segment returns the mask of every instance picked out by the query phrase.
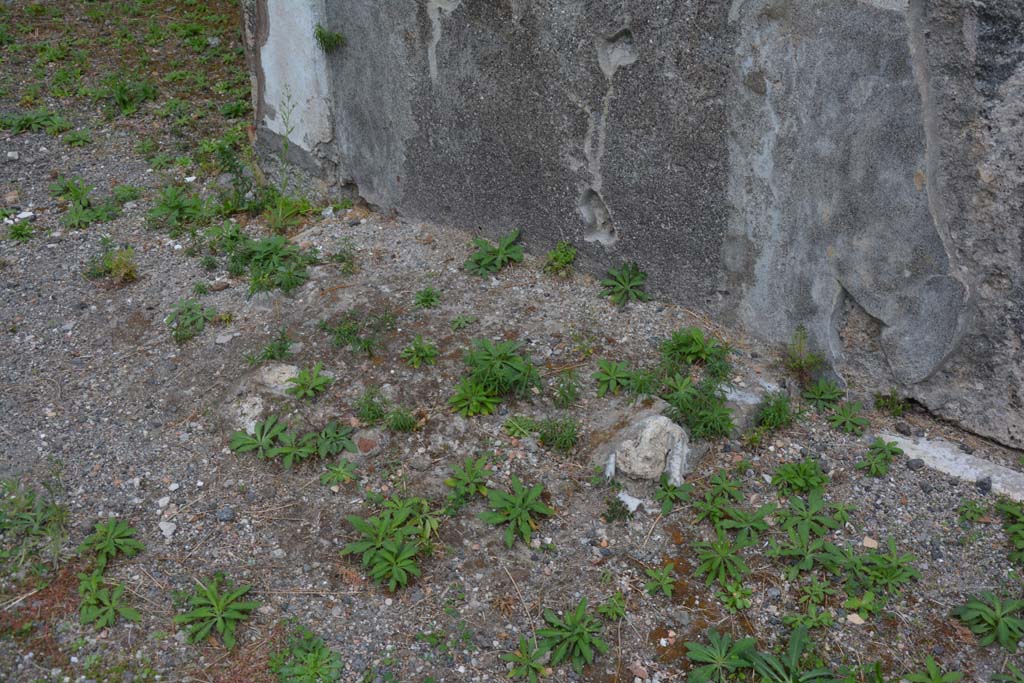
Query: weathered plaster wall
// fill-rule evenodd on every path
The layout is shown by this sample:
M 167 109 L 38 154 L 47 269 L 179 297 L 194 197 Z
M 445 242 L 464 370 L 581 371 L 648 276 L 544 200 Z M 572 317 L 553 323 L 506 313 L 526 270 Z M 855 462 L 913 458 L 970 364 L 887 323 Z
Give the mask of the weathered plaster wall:
M 244 0 L 262 142 L 273 147 L 286 85 L 297 103 L 293 137 L 299 161 L 337 185 L 353 183 L 370 203 L 414 217 L 480 228 L 493 236 L 521 226 L 527 246 L 539 252 L 561 238 L 575 242 L 592 269 L 636 259 L 661 293 L 721 316 L 768 340 L 783 341 L 802 323 L 842 377 L 861 390 L 897 386 L 939 413 L 1007 443 L 1024 446 L 1022 231 L 1024 227 L 1024 3 L 1012 0 L 409 0 L 393 2 Z M 316 52 L 310 35 L 317 22 L 344 33 L 349 45 L 330 57 Z

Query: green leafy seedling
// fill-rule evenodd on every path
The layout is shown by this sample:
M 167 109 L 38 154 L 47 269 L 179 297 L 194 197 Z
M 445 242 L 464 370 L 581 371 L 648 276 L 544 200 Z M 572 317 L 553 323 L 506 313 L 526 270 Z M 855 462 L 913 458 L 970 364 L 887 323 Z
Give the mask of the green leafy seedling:
M 736 641 L 727 633 L 721 634 L 713 628 L 707 631 L 708 644 L 693 642 L 685 643 L 687 650 L 687 659 L 701 665 L 691 670 L 689 677 L 695 681 L 709 683 L 726 683 L 733 680 L 732 676 L 736 671 L 746 668 L 748 664 L 745 654 L 752 650 L 757 642 L 752 638 L 746 638 Z
M 273 361 L 284 360 L 291 356 L 291 350 L 292 340 L 288 337 L 286 328 L 282 327 L 275 338 L 264 347 L 258 354 L 248 355 L 246 359 L 249 364 L 254 366 L 266 361 Z
M 96 523 L 93 534 L 87 536 L 79 548 L 79 552 L 88 551 L 94 552 L 96 557 L 96 567 L 102 571 L 109 560 L 120 554 L 129 557 L 133 557 L 138 553 L 144 551 L 145 547 L 141 542 L 135 539 L 136 530 L 123 521 L 115 519 L 109 519 L 105 521 Z
M 476 458 L 471 457 L 466 459 L 462 465 L 456 465 L 453 469 L 452 476 L 445 480 L 445 485 L 452 489 L 450 502 L 456 507 L 460 507 L 476 496 L 486 498 L 489 492 L 486 483 L 492 471 L 488 468 L 490 453 L 485 453 Z
M 453 331 L 460 331 L 477 322 L 477 318 L 475 316 L 465 315 L 459 315 L 451 321 L 450 326 Z
M 440 303 L 440 292 L 436 289 L 432 287 L 427 287 L 415 293 L 414 300 L 414 307 L 422 309 L 432 309 L 437 307 Z
M 322 485 L 329 486 L 335 486 L 347 484 L 356 480 L 356 465 L 345 459 L 340 459 L 338 462 L 328 465 L 326 471 L 320 475 L 319 481 Z
M 515 415 L 508 418 L 504 424 L 504 429 L 509 436 L 516 438 L 527 438 L 536 428 L 536 422 L 531 418 L 521 415 Z
M 414 339 L 401 353 L 401 357 L 411 368 L 418 369 L 422 365 L 435 365 L 439 352 L 437 347 L 428 341 L 425 341 L 421 335 L 417 335 Z
M 484 384 L 471 378 L 464 378 L 456 387 L 455 394 L 449 399 L 448 404 L 454 411 L 465 417 L 491 414 L 501 402 L 500 398 L 492 393 Z
M 608 644 L 599 637 L 602 630 L 602 624 L 587 612 L 587 601 L 584 597 L 574 610 L 568 612 L 561 618 L 550 609 L 544 609 L 544 618 L 548 626 L 537 631 L 538 637 L 542 639 L 540 650 L 544 652 L 551 652 L 551 665 L 557 665 L 568 660 L 576 674 L 582 673 L 584 665 L 593 663 L 596 654 L 605 654 L 609 648 Z
M 898 447 L 897 442 L 887 442 L 880 438 L 876 438 L 872 443 L 864 459 L 856 465 L 857 469 L 866 470 L 867 474 L 874 477 L 881 477 L 886 475 L 895 456 L 902 455 L 904 451 Z
M 833 679 L 831 671 L 823 667 L 806 670 L 802 663 L 805 653 L 812 648 L 808 636 L 807 626 L 798 626 L 791 634 L 786 650 L 781 656 L 753 651 L 743 653 L 750 666 L 761 680 L 772 683 L 811 683 L 815 682 L 830 683 Z
M 655 501 L 661 504 L 661 512 L 662 516 L 668 516 L 676 505 L 687 502 L 693 489 L 692 484 L 686 484 L 678 485 L 671 484 L 667 475 L 663 474 L 659 480 L 659 486 L 654 495 Z
M 496 343 L 486 339 L 477 339 L 472 342 L 470 350 L 465 354 L 465 361 L 470 371 L 470 378 L 496 395 L 506 395 L 527 396 L 531 390 L 539 387 L 540 383 L 539 373 L 528 356 L 518 353 L 522 343 L 509 340 Z
M 716 539 L 708 542 L 699 542 L 694 545 L 699 561 L 695 572 L 698 577 L 704 576 L 708 585 L 716 581 L 723 585 L 728 582 L 739 581 L 751 571 L 739 553 L 745 546 L 739 542 L 733 543 L 722 531 L 718 529 Z
M 507 547 L 512 548 L 517 535 L 528 545 L 537 526 L 534 516 L 551 516 L 555 512 L 540 499 L 544 489 L 543 485 L 539 483 L 527 489 L 517 477 L 511 476 L 511 493 L 493 489 L 487 491 L 490 510 L 479 515 L 482 520 L 493 525 L 507 525 L 504 534 L 504 541 Z
M 317 23 L 314 29 L 314 39 L 321 51 L 327 54 L 332 54 L 336 52 L 346 45 L 346 38 L 340 33 L 332 31 Z
M 540 677 L 545 675 L 547 667 L 544 661 L 545 652 L 532 644 L 525 637 L 520 636 L 517 650 L 502 655 L 502 660 L 512 664 L 512 668 L 509 672 L 509 676 L 513 678 L 525 678 L 530 683 L 538 683 Z
M 663 360 L 669 367 L 684 365 L 691 365 L 698 362 L 706 362 L 719 347 L 719 342 L 712 338 L 708 338 L 700 328 L 694 327 L 685 327 L 674 331 L 661 345 L 661 352 Z
M 972 597 L 963 605 L 954 610 L 953 614 L 965 624 L 978 638 L 979 645 L 983 647 L 997 643 L 1012 653 L 1016 652 L 1018 643 L 1024 636 L 1024 619 L 1016 615 L 1024 609 L 1024 600 L 1016 599 L 1001 600 L 992 591 L 987 591 L 978 596 Z
M 515 230 L 500 239 L 496 247 L 485 239 L 479 238 L 472 240 L 476 250 L 464 264 L 465 269 L 469 272 L 482 277 L 499 271 L 510 263 L 523 261 L 524 256 L 523 247 L 516 243 L 520 236 L 520 230 Z
M 25 242 L 31 239 L 34 233 L 34 229 L 31 223 L 25 220 L 22 220 L 15 223 L 8 228 L 8 239 L 18 242 Z
M 645 585 L 646 592 L 650 595 L 654 595 L 659 592 L 663 593 L 667 597 L 672 597 L 674 585 L 673 573 L 675 566 L 673 562 L 670 562 L 663 567 L 655 569 L 649 567 L 644 571 L 649 579 Z
M 606 278 L 600 281 L 605 293 L 615 304 L 621 307 L 632 301 L 646 301 L 651 299 L 644 289 L 647 278 L 647 274 L 639 269 L 636 263 L 631 262 L 623 265 L 616 269 L 609 269 Z
M 610 393 L 616 395 L 624 388 L 628 388 L 632 375 L 625 362 L 620 362 L 601 359 L 597 360 L 598 370 L 591 377 L 596 381 L 598 386 L 597 390 L 598 398 Z
M 302 462 L 312 457 L 318 453 L 318 443 L 317 434 L 313 433 L 300 434 L 292 431 L 284 431 L 278 438 L 277 445 L 266 454 L 268 458 L 280 458 L 282 466 L 286 469 L 290 469 L 295 463 Z
M 384 419 L 385 424 L 389 430 L 397 432 L 411 432 L 416 430 L 420 424 L 416 417 L 408 409 L 401 407 L 396 407 L 387 413 Z
M 925 664 L 925 670 L 909 674 L 904 678 L 910 683 L 957 683 L 963 679 L 963 674 L 959 672 L 954 672 L 944 673 L 935 661 L 933 657 L 929 655 L 926 659 Z
M 785 463 L 776 468 L 771 481 L 772 485 L 777 487 L 782 494 L 789 495 L 796 493 L 806 493 L 823 487 L 829 482 L 829 478 L 823 472 L 818 462 L 810 458 L 794 463 Z
M 286 393 L 297 398 L 312 398 L 326 390 L 333 381 L 331 377 L 321 374 L 323 367 L 322 363 L 317 362 L 312 368 L 304 368 L 299 371 L 298 375 L 287 380 L 292 386 L 286 389 Z
M 843 393 L 840 387 L 830 379 L 822 377 L 804 391 L 802 395 L 817 411 L 822 412 L 833 409 L 839 403 Z
M 141 614 L 135 609 L 122 603 L 122 599 L 125 589 L 124 584 L 118 584 L 112 590 L 102 586 L 93 592 L 85 593 L 80 609 L 80 621 L 83 625 L 94 624 L 97 629 L 107 628 L 113 625 L 118 617 L 134 622 L 141 621 Z
M 341 680 L 343 665 L 342 659 L 338 653 L 327 648 L 324 641 L 307 628 L 298 627 L 289 637 L 286 647 L 280 651 L 271 655 L 268 665 L 270 672 L 276 675 L 281 683 L 334 683 Z
M 862 408 L 861 402 L 846 402 L 839 405 L 836 409 L 834 414 L 829 417 L 829 421 L 833 427 L 847 433 L 859 436 L 863 433 L 864 429 L 869 423 L 868 419 L 860 415 Z
M 610 621 L 620 621 L 625 617 L 626 611 L 625 599 L 621 591 L 617 591 L 597 607 L 597 612 Z
M 370 563 L 369 572 L 371 578 L 378 583 L 387 585 L 388 589 L 392 592 L 407 585 L 411 577 L 421 575 L 421 571 L 416 562 L 416 556 L 419 551 L 419 543 L 394 540 L 385 540 L 379 551 L 375 553 Z
M 220 636 L 225 647 L 230 651 L 236 644 L 236 631 L 240 623 L 247 619 L 253 611 L 260 607 L 260 602 L 240 600 L 251 590 L 251 586 L 245 585 L 235 588 L 228 583 L 222 574 L 218 573 L 207 583 L 199 582 L 196 590 L 187 600 L 192 609 L 186 613 L 175 616 L 173 620 L 175 624 L 188 626 L 188 641 L 194 644 L 202 641 L 215 632 Z
M 747 609 L 752 606 L 752 590 L 744 586 L 739 582 L 728 582 L 723 585 L 722 590 L 715 594 L 722 602 L 727 611 L 734 614 L 742 610 Z
M 182 343 L 191 339 L 203 332 L 207 322 L 214 320 L 217 316 L 216 309 L 204 307 L 197 301 L 193 299 L 180 299 L 172 308 L 171 312 L 166 319 L 166 324 L 171 327 L 173 340 Z
M 346 425 L 341 425 L 336 421 L 330 421 L 316 436 L 316 446 L 319 457 L 324 458 L 336 455 L 346 451 L 353 453 L 359 452 L 357 446 L 351 437 L 354 431 L 353 427 Z
M 252 435 L 243 430 L 233 432 L 230 443 L 230 449 L 238 453 L 255 452 L 257 456 L 261 458 L 270 457 L 269 453 L 274 447 L 277 440 L 287 429 L 287 425 L 274 415 L 270 415 L 266 420 L 255 424 Z
M 377 516 L 363 518 L 353 515 L 345 517 L 361 536 L 359 540 L 347 544 L 341 552 L 342 556 L 360 553 L 363 566 L 369 567 L 378 553 L 382 550 L 386 541 L 400 541 L 417 534 L 418 530 L 410 524 L 414 512 L 408 507 L 399 509 L 385 509 Z
M 571 276 L 573 271 L 573 265 L 577 255 L 577 251 L 569 242 L 561 241 L 557 243 L 556 247 L 547 253 L 544 268 L 544 272 L 560 277 L 566 278 Z

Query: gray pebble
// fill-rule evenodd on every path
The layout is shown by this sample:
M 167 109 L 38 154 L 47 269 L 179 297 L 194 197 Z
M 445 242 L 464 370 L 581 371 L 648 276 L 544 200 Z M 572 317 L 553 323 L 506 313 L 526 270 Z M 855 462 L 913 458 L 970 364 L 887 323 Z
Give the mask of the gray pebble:
M 918 471 L 924 468 L 925 464 L 923 460 L 919 458 L 915 458 L 908 460 L 906 464 L 907 468 L 913 471 Z
M 235 510 L 229 506 L 224 506 L 218 510 L 216 515 L 218 520 L 222 522 L 231 522 L 235 520 L 236 516 Z

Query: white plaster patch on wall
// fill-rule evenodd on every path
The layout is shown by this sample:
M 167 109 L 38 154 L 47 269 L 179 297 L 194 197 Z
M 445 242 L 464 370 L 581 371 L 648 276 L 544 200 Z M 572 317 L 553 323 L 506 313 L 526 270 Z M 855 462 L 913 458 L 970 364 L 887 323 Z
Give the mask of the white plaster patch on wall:
M 431 81 L 436 81 L 438 75 L 437 54 L 437 48 L 442 36 L 442 16 L 452 14 L 461 4 L 461 0 L 427 0 L 427 11 L 432 24 L 432 34 L 431 41 L 428 47 L 428 59 Z
M 267 0 L 268 25 L 269 29 L 267 40 L 261 47 L 260 56 L 264 77 L 264 101 L 267 111 L 263 123 L 268 129 L 282 136 L 287 134 L 291 143 L 311 152 L 317 145 L 329 142 L 334 134 L 331 119 L 327 59 L 314 40 L 313 33 L 316 24 L 324 22 L 325 10 L 323 1 L 299 2 L 292 0 Z
M 882 432 L 879 436 L 886 441 L 895 441 L 908 459 L 919 458 L 929 467 L 949 475 L 971 482 L 976 482 L 991 477 L 992 491 L 998 495 L 1003 495 L 1017 501 L 1024 501 L 1024 474 L 966 453 L 950 442 L 939 440 L 911 440 L 895 434 Z
M 860 2 L 882 9 L 903 12 L 907 12 L 909 4 L 909 0 L 859 0 Z

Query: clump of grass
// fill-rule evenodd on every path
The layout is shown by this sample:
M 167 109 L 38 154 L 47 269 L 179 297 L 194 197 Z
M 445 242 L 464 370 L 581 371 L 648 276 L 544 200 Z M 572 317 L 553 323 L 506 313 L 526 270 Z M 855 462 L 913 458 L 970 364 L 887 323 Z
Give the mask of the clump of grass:
M 570 243 L 563 241 L 559 241 L 555 248 L 549 251 L 546 256 L 546 260 L 544 266 L 544 272 L 563 278 L 567 278 L 571 276 L 573 272 L 573 265 L 577 255 L 577 251 Z
M 314 38 L 319 48 L 326 54 L 332 54 L 336 52 L 346 45 L 346 38 L 340 33 L 332 31 L 323 26 L 318 22 L 314 29 Z
M 207 323 L 213 320 L 217 317 L 216 309 L 204 307 L 197 301 L 193 299 L 182 299 L 175 304 L 166 319 L 166 323 L 171 329 L 173 339 L 180 344 L 187 341 L 202 333 Z
M 802 384 L 807 384 L 812 376 L 824 365 L 824 358 L 809 349 L 809 338 L 806 328 L 800 326 L 794 331 L 792 339 L 785 351 L 783 361 L 784 366 L 798 378 Z
M 135 254 L 133 247 L 115 247 L 108 238 L 103 238 L 104 251 L 101 255 L 90 262 L 84 275 L 89 279 L 109 278 L 112 282 L 118 285 L 126 284 L 137 279 L 138 268 L 134 258 Z
M 554 402 L 557 407 L 564 410 L 572 406 L 578 399 L 580 388 L 580 382 L 578 373 L 574 370 L 567 370 L 558 374 L 554 384 Z
M 354 406 L 356 410 L 356 416 L 362 423 L 370 425 L 379 423 L 387 416 L 389 406 L 387 401 L 381 393 L 379 387 L 371 385 L 365 388 L 361 396 L 355 401 Z
M 901 417 L 907 409 L 907 402 L 901 397 L 897 393 L 895 389 L 891 389 L 889 393 L 885 394 L 875 394 L 874 399 L 874 406 L 876 410 L 887 412 L 894 417 Z
M 414 307 L 422 309 L 432 309 L 437 307 L 440 303 L 440 292 L 436 289 L 432 287 L 427 287 L 415 293 L 414 300 Z
M 571 416 L 560 418 L 551 418 L 544 420 L 537 424 L 537 429 L 540 443 L 545 446 L 563 452 L 569 452 L 575 447 L 578 440 L 579 422 Z
M 34 234 L 34 227 L 27 220 L 21 220 L 8 227 L 8 239 L 18 242 L 25 242 L 31 239 Z

